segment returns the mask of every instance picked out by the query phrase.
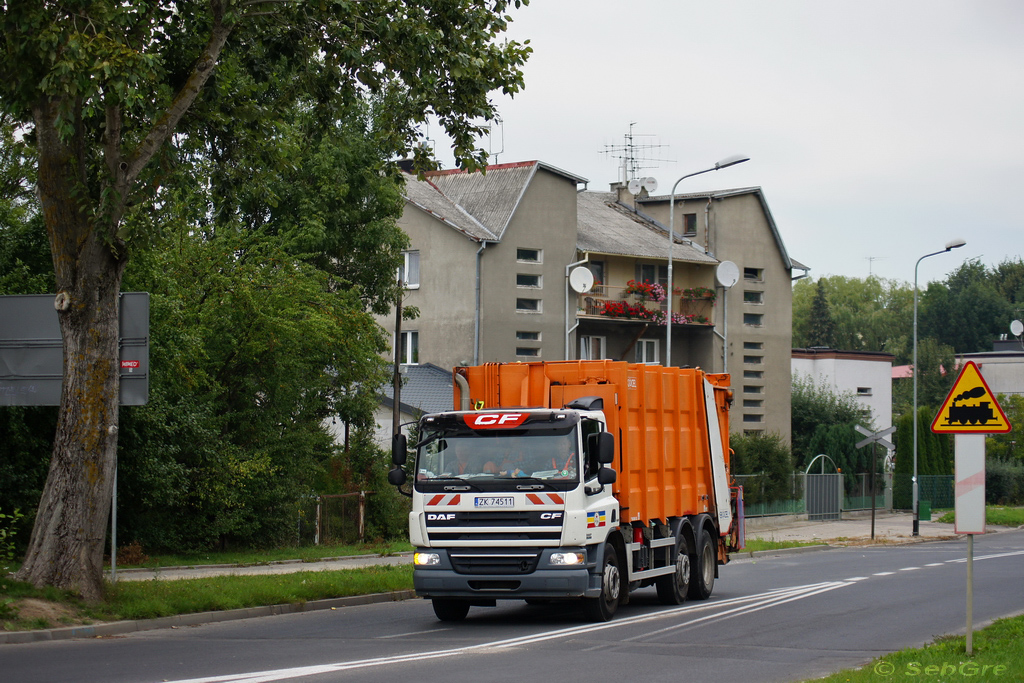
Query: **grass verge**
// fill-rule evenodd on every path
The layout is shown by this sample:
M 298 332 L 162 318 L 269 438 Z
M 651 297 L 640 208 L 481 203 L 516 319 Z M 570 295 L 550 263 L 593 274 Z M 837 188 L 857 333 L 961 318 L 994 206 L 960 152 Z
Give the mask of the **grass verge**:
M 814 541 L 810 542 L 789 540 L 781 541 L 758 539 L 747 539 L 745 546 L 741 552 L 752 552 L 802 547 L 823 545 L 823 543 Z
M 907 649 L 878 658 L 861 669 L 844 670 L 823 678 L 814 680 L 829 683 L 875 683 L 892 680 L 967 681 L 1024 681 L 1024 616 L 998 620 L 984 629 L 974 631 L 972 638 L 972 656 L 966 654 L 965 636 L 953 636 L 940 638 L 926 647 Z
M 280 604 L 301 603 L 314 600 L 412 589 L 412 567 L 406 565 L 257 576 L 230 576 L 177 580 L 123 581 L 114 586 L 108 584 L 104 602 L 88 605 L 66 592 L 50 588 L 37 590 L 29 584 L 8 580 L 0 580 L 0 623 L 4 630 L 40 629 L 94 622 L 153 618 L 173 615 Z
M 136 566 L 148 568 L 221 564 L 246 566 L 266 564 L 277 561 L 298 560 L 309 562 L 330 558 L 369 554 L 390 555 L 413 550 L 412 546 L 406 542 L 388 542 L 384 543 L 343 546 L 329 546 L 321 545 L 259 550 L 248 550 L 216 552 L 210 551 L 185 554 L 167 554 L 143 556 L 130 564 L 121 562 L 122 555 L 119 551 L 119 566 Z
M 1024 524 L 1024 507 L 1014 507 L 994 506 L 990 505 L 986 507 L 986 524 L 1003 526 L 1018 527 Z M 933 521 L 944 523 L 955 523 L 955 511 L 948 511 L 937 519 Z

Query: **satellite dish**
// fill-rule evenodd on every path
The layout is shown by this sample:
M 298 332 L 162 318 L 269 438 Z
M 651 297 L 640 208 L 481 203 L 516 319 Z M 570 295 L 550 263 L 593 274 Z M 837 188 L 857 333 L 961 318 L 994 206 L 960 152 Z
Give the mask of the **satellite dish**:
M 1023 332 L 1024 334 L 1024 324 L 1019 320 L 1015 320 L 1011 322 L 1010 329 L 1011 333 L 1016 337 L 1020 337 Z
M 655 178 L 651 177 L 646 177 L 642 179 L 642 186 L 649 194 L 654 192 L 657 188 L 658 184 Z
M 716 267 L 715 276 L 719 285 L 727 289 L 735 285 L 739 280 L 739 270 L 736 264 L 731 261 L 723 261 Z
M 570 287 L 578 293 L 587 293 L 593 286 L 595 281 L 593 273 L 587 267 L 579 266 L 574 269 L 570 272 L 569 279 Z
M 627 188 L 630 193 L 635 196 L 639 194 L 642 188 L 641 180 L 635 179 L 628 181 Z

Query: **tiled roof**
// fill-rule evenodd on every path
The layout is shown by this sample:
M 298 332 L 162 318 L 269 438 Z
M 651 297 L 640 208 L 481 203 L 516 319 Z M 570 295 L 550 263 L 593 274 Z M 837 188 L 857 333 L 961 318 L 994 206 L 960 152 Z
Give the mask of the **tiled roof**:
M 640 213 L 636 213 L 616 202 L 616 194 L 603 192 L 582 192 L 577 195 L 578 216 L 577 249 L 585 252 L 649 258 L 668 259 L 667 227 Z M 673 248 L 673 261 L 709 264 L 717 264 L 717 260 L 677 236 Z

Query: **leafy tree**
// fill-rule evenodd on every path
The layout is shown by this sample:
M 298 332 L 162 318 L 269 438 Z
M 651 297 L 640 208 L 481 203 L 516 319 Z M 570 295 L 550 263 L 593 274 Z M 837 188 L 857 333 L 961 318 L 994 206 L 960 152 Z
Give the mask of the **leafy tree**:
M 953 348 L 955 353 L 969 353 L 992 350 L 992 341 L 1001 333 L 1006 331 L 1013 314 L 1011 305 L 998 289 L 995 277 L 978 259 L 965 262 L 942 283 L 931 283 L 921 297 L 919 317 L 919 337 L 929 337 Z
M 993 277 L 996 289 L 1007 301 L 1016 306 L 1016 315 L 1021 315 L 1021 306 L 1024 306 L 1024 259 L 1019 257 L 1015 260 L 1006 259 L 994 270 Z
M 1010 461 L 1024 462 L 1024 395 L 1018 394 L 1002 395 L 998 395 L 998 402 L 1011 426 L 1011 431 L 1007 433 L 989 435 L 986 439 L 986 457 Z
M 496 114 L 486 95 L 492 90 L 519 91 L 528 46 L 495 40 L 507 25 L 507 0 L 489 0 L 475 3 L 410 0 L 399 7 L 387 0 L 331 0 L 321 3 L 222 0 L 130 3 L 84 0 L 70 4 L 6 2 L 0 20 L 0 109 L 10 113 L 17 125 L 29 126 L 38 172 L 37 190 L 52 253 L 65 358 L 65 381 L 49 474 L 19 579 L 74 589 L 90 600 L 101 596 L 102 551 L 118 434 L 117 298 L 132 249 L 153 234 L 146 212 L 159 208 L 170 146 L 188 114 L 207 122 L 218 110 L 199 99 L 215 71 L 224 71 L 236 101 L 245 103 L 254 91 L 263 107 L 242 108 L 249 118 L 225 116 L 221 123 L 243 127 L 260 125 L 272 136 L 280 105 L 305 100 L 313 110 L 323 102 L 327 113 L 367 92 L 386 97 L 392 125 L 379 133 L 395 151 L 412 146 L 416 126 L 432 110 L 454 141 L 455 155 L 472 167 L 485 157 L 472 146 L 484 122 Z M 290 84 L 289 74 L 300 75 L 295 85 L 331 85 L 315 91 L 260 89 L 263 84 Z M 267 55 L 257 63 L 265 70 L 244 72 L 247 54 Z M 265 178 L 254 172 L 255 185 Z M 175 161 L 188 164 L 187 154 Z
M 824 442 L 832 443 L 836 440 L 834 427 L 848 427 L 851 433 L 854 425 L 868 426 L 868 419 L 864 415 L 864 409 L 852 392 L 837 393 L 825 384 L 816 384 L 812 378 L 798 375 L 793 378 L 791 403 L 792 421 L 792 446 L 794 462 L 798 469 L 804 468 L 814 456 L 823 451 L 819 450 Z M 860 439 L 853 438 L 854 443 Z
M 823 282 L 819 279 L 811 309 L 810 316 L 809 346 L 816 346 L 833 348 L 836 343 L 836 326 L 831 314 Z
M 952 347 L 942 344 L 931 338 L 925 338 L 918 341 L 918 406 L 931 406 L 935 411 L 941 405 L 956 379 L 956 357 Z M 911 412 L 913 404 L 913 378 L 903 378 L 895 381 L 893 387 L 893 413 L 899 415 Z
M 794 346 L 815 346 L 813 327 L 814 315 L 812 311 L 819 290 L 823 291 L 834 330 L 833 347 L 844 350 L 894 353 L 897 363 L 908 363 L 912 322 L 912 288 L 899 282 L 872 277 L 862 279 L 839 276 L 820 277 L 816 283 L 809 280 L 798 280 L 793 293 L 793 324 Z

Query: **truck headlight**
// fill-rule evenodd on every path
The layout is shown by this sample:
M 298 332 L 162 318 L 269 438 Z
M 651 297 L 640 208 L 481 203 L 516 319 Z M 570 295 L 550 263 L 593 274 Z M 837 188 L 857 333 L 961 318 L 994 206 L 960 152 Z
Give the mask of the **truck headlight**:
M 556 565 L 567 566 L 580 565 L 584 564 L 586 560 L 585 553 L 579 552 L 559 552 L 551 554 L 550 558 L 550 565 Z
M 413 557 L 413 562 L 415 566 L 432 566 L 440 564 L 440 556 L 438 553 L 426 552 L 416 552 Z

